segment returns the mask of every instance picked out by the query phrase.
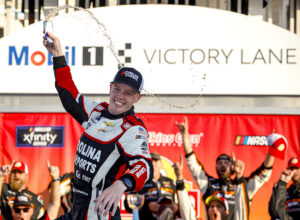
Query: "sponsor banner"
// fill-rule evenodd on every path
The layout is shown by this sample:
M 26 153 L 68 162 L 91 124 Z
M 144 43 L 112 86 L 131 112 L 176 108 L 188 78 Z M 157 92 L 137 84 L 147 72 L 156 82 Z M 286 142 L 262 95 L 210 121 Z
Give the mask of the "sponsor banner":
M 271 195 L 273 185 L 278 181 L 280 174 L 286 167 L 289 158 L 300 155 L 299 137 L 300 121 L 300 116 L 278 115 L 232 115 L 210 114 L 192 114 L 188 115 L 178 114 L 137 114 L 145 123 L 148 130 L 148 144 L 151 153 L 155 151 L 161 154 L 163 166 L 162 174 L 176 180 L 172 164 L 180 160 L 180 155 L 184 153 L 182 141 L 175 122 L 183 122 L 186 115 L 189 125 L 190 140 L 195 153 L 209 175 L 216 177 L 215 162 L 218 155 L 222 153 L 235 154 L 235 157 L 244 161 L 246 165 L 244 175 L 248 176 L 262 164 L 268 152 L 266 138 L 274 129 L 276 133 L 284 135 L 288 141 L 288 148 L 284 160 L 276 159 L 273 167 L 273 171 L 270 181 L 263 186 L 254 197 L 251 206 L 250 220 L 268 219 L 268 202 Z M 0 118 L 0 149 L 2 153 L 0 157 L 1 165 L 8 164 L 13 160 L 21 160 L 28 164 L 29 170 L 29 189 L 40 194 L 43 198 L 47 198 L 47 187 L 51 179 L 47 169 L 47 158 L 53 166 L 59 166 L 61 174 L 73 171 L 75 162 L 80 164 L 79 158 L 75 158 L 76 149 L 84 154 L 88 153 L 88 149 L 81 145 L 77 148 L 79 139 L 83 130 L 79 124 L 66 113 L 1 113 Z M 186 164 L 184 162 L 184 177 L 186 181 L 186 186 L 197 212 L 197 216 L 205 220 L 205 211 L 200 191 L 193 179 Z M 136 138 L 143 139 L 146 133 L 142 128 Z M 121 211 L 124 216 L 130 216 L 121 203 Z M 54 140 L 55 135 L 60 138 Z M 58 148 L 55 144 L 62 145 Z
M 50 19 L 49 24 L 53 24 L 54 33 L 60 38 L 67 62 L 71 68 L 75 82 L 80 82 L 80 92 L 87 94 L 107 94 L 109 90 L 108 82 L 112 81 L 120 63 L 137 68 L 143 75 L 145 79 L 145 89 L 149 92 L 155 94 L 190 94 L 287 95 L 300 95 L 300 89 L 297 83 L 300 79 L 299 72 L 299 53 L 300 37 L 277 26 L 256 19 L 252 17 L 223 10 L 192 6 L 166 5 L 129 5 L 131 6 L 101 7 L 90 10 L 95 17 L 83 10 L 57 16 Z M 2 52 L 0 56 L 0 93 L 55 93 L 52 65 L 52 57 L 41 44 L 42 38 L 43 22 L 38 22 L 27 27 L 0 40 L 0 45 Z M 168 11 L 168 19 L 165 18 Z
M 63 147 L 64 145 L 64 127 L 50 126 L 17 126 L 16 129 L 16 146 L 19 147 Z

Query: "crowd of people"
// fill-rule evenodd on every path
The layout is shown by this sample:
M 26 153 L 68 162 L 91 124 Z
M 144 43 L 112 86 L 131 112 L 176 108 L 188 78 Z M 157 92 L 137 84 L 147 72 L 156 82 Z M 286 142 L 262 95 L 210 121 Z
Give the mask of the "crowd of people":
M 20 161 L 12 161 L 12 164 L 7 164 L 0 167 L 0 191 L 1 197 L 0 204 L 1 212 L 3 219 L 8 220 L 24 220 L 37 219 L 41 220 L 54 219 L 57 217 L 60 207 L 61 203 L 60 202 L 60 187 L 59 168 L 55 166 L 51 166 L 50 162 L 47 160 L 48 170 L 50 175 L 52 179 L 51 184 L 51 188 L 48 204 L 46 208 L 42 199 L 37 195 L 33 192 L 28 189 L 27 184 L 29 172 L 28 167 L 24 162 Z M 6 176 L 8 176 L 8 184 L 5 180 Z
M 180 154 L 180 160 L 173 163 L 176 181 L 162 174 L 162 156 L 157 152 L 150 153 L 153 169 L 152 179 L 146 182 L 142 189 L 124 193 L 125 197 L 124 206 L 127 212 L 132 213 L 135 206 L 131 204 L 132 196 L 140 195 L 142 199 L 138 208 L 138 215 L 141 220 L 146 219 L 173 220 L 177 219 L 192 220 L 197 220 L 195 205 L 190 198 L 186 189 L 183 171 L 184 157 L 189 169 L 203 196 L 203 201 L 206 207 L 206 220 L 224 220 L 235 219 L 240 220 L 249 219 L 251 201 L 255 194 L 270 178 L 275 157 L 281 157 L 287 147 L 287 141 L 283 136 L 276 134 L 268 135 L 269 151 L 261 166 L 256 169 L 248 178 L 243 176 L 245 166 L 244 162 L 226 154 L 219 155 L 216 160 L 216 167 L 218 178 L 210 176 L 199 161 L 189 141 L 188 122 L 186 118 L 183 123 L 176 123 L 182 136 L 184 150 L 184 154 Z M 49 174 L 52 180 L 48 186 L 50 197 L 46 208 L 42 199 L 27 188 L 27 183 L 29 172 L 27 165 L 21 161 L 14 161 L 0 167 L 0 187 L 1 199 L 0 203 L 2 219 L 11 220 L 21 220 L 37 219 L 41 220 L 54 219 L 62 219 L 58 215 L 60 207 L 64 210 L 66 216 L 74 207 L 74 183 L 75 177 L 74 172 L 59 175 L 59 168 L 47 162 Z M 292 220 L 299 219 L 300 215 L 300 157 L 293 157 L 288 162 L 287 169 L 283 170 L 278 181 L 275 185 L 269 203 L 269 212 L 271 219 Z M 7 176 L 8 182 L 4 181 Z M 69 219 L 77 219 L 72 217 Z
M 124 67 L 120 68 L 110 84 L 109 102 L 96 102 L 88 99 L 78 91 L 73 80 L 58 38 L 51 33 L 47 33 L 43 43 L 53 58 L 55 85 L 64 108 L 84 129 L 78 144 L 74 164 L 74 172 L 64 174 L 60 176 L 58 167 L 52 165 L 47 161 L 48 169 L 52 180 L 49 186 L 50 197 L 46 208 L 40 197 L 26 187 L 29 173 L 27 165 L 21 161 L 14 161 L 10 164 L 2 165 L 0 169 L 1 217 L 6 220 L 27 219 L 64 219 L 68 220 L 101 219 L 121 220 L 119 203 L 125 193 L 124 206 L 128 212 L 137 212 L 141 220 L 148 219 L 169 220 L 174 219 L 197 220 L 195 205 L 191 200 L 187 192 L 183 172 L 184 159 L 191 173 L 201 192 L 206 208 L 206 215 L 208 220 L 244 220 L 249 219 L 249 213 L 252 199 L 258 191 L 271 177 L 275 157 L 282 158 L 287 148 L 287 140 L 281 135 L 272 132 L 267 138 L 269 150 L 262 164 L 247 177 L 244 176 L 245 165 L 243 161 L 224 153 L 217 157 L 216 164 L 217 178 L 207 173 L 196 155 L 190 142 L 187 119 L 180 123 L 175 122 L 182 137 L 184 152 L 180 153 L 180 159 L 173 164 L 176 180 L 171 179 L 161 173 L 162 167 L 162 156 L 158 153 L 149 151 L 147 130 L 142 120 L 135 115 L 134 106 L 141 98 L 144 81 L 141 73 L 134 68 Z M 300 207 L 300 158 L 296 157 L 289 160 L 287 169 L 283 171 L 278 182 L 274 187 L 269 204 L 269 213 L 272 219 L 291 220 L 299 219 Z M 50 45 L 47 41 L 47 36 L 54 40 Z M 61 206 L 65 213 L 59 216 L 58 215 Z M 4 180 L 8 175 L 8 183 Z

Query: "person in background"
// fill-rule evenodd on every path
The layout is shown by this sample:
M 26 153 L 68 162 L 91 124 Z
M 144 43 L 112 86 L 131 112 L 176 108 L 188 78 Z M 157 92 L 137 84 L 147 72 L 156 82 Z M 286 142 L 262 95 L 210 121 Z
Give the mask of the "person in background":
M 221 195 L 212 195 L 208 197 L 207 197 L 205 201 L 205 203 L 207 207 L 208 219 L 211 220 L 226 220 L 227 217 L 229 213 L 229 209 L 228 204 L 224 197 Z
M 178 209 L 178 205 L 176 195 L 176 189 L 173 180 L 165 176 L 161 175 L 162 163 L 160 154 L 156 152 L 152 152 L 151 155 L 153 167 L 153 176 L 152 181 L 146 184 L 143 189 L 139 193 L 145 196 L 144 204 L 139 211 L 139 216 L 141 220 L 144 219 L 150 220 L 153 219 L 175 219 L 177 214 L 179 214 Z M 126 195 L 124 204 L 126 210 L 131 213 L 132 211 L 128 205 L 127 197 Z
M 13 220 L 30 220 L 33 214 L 33 206 L 34 206 L 31 200 L 26 194 L 21 192 L 22 193 L 17 193 L 16 197 L 13 202 L 12 215 Z M 44 215 L 41 219 L 46 219 Z
M 42 199 L 38 196 L 32 192 L 27 189 L 26 185 L 28 178 L 28 169 L 27 165 L 23 162 L 19 161 L 15 162 L 14 161 L 9 165 L 3 165 L 0 169 L 0 182 L 1 202 L 0 204 L 3 217 L 7 220 L 13 219 L 12 213 L 12 209 L 14 204 L 14 200 L 17 195 L 26 195 L 30 200 L 32 204 L 33 210 L 31 217 L 32 220 L 38 220 L 45 219 L 45 215 L 50 219 L 55 219 L 57 216 L 59 210 L 60 204 L 59 179 L 59 168 L 55 166 L 52 166 L 48 160 L 47 163 L 49 173 L 52 178 L 52 189 L 50 193 L 48 205 L 46 211 Z M 7 175 L 9 175 L 9 185 L 4 180 Z
M 300 219 L 300 157 L 293 157 L 288 161 L 288 165 L 286 170 L 281 173 L 279 181 L 275 184 L 269 203 L 269 213 L 272 220 L 278 219 L 283 220 L 296 220 Z M 287 186 L 292 180 L 292 184 L 287 188 Z
M 186 117 L 183 123 L 176 123 L 182 137 L 186 161 L 190 171 L 195 181 L 198 185 L 203 195 L 204 200 L 210 196 L 219 192 L 224 194 L 224 196 L 228 203 L 229 209 L 229 214 L 227 219 L 234 220 L 235 200 L 235 187 L 239 181 L 237 178 L 231 179 L 234 174 L 237 176 L 240 175 L 240 167 L 235 166 L 237 162 L 239 163 L 243 162 L 239 160 L 235 161 L 235 159 L 226 154 L 219 155 L 216 160 L 216 167 L 218 178 L 215 178 L 209 175 L 204 169 L 202 164 L 198 161 L 196 156 L 190 143 L 187 118 Z M 275 157 L 282 158 L 287 147 L 287 140 L 278 134 L 272 134 L 268 137 L 269 151 L 262 165 L 252 173 L 249 177 L 245 178 L 247 185 L 247 193 L 243 195 L 248 207 L 250 206 L 250 202 L 256 193 L 265 183 L 269 181 L 271 175 Z M 246 216 L 249 216 L 249 209 L 245 209 L 247 212 Z
M 174 170 L 174 172 L 176 176 L 176 190 L 180 212 L 180 217 L 181 215 L 182 220 L 196 220 L 196 212 L 194 208 L 194 205 L 191 200 L 185 187 L 184 179 L 183 174 L 183 157 L 184 156 L 180 155 L 180 161 L 173 164 Z
M 71 173 L 66 173 L 60 176 L 59 175 L 60 185 L 60 190 L 61 206 L 64 211 L 64 213 L 70 212 L 73 206 L 73 192 L 74 176 L 74 172 L 69 172 Z M 48 186 L 48 187 L 49 192 L 52 188 L 52 181 L 51 181 Z
M 247 182 L 243 175 L 245 168 L 245 164 L 242 160 L 237 160 L 235 166 L 235 172 L 237 173 L 236 180 L 236 184 L 234 187 L 235 202 L 234 211 L 234 220 L 245 220 L 249 219 L 248 212 L 249 207 L 247 202 L 249 199 L 244 189 L 248 188 L 247 187 Z M 229 207 L 228 202 L 225 198 L 224 192 L 216 192 L 213 194 L 206 198 L 205 202 L 207 209 L 208 220 L 224 220 L 228 218 L 229 212 Z

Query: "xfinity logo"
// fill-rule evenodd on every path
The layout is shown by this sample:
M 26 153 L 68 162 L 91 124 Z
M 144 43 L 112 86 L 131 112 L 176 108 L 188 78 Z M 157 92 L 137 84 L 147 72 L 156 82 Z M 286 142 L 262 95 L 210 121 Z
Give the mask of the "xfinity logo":
M 19 147 L 63 147 L 64 143 L 63 141 L 64 137 L 64 127 L 44 126 L 34 127 L 36 126 L 27 127 L 29 126 L 20 126 L 16 128 L 16 146 Z

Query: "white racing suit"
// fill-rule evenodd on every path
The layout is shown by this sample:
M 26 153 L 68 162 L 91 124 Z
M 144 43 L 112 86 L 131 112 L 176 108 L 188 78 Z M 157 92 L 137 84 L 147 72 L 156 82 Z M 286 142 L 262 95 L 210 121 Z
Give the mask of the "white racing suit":
M 71 116 L 81 124 L 84 130 L 78 144 L 75 159 L 75 169 L 73 209 L 60 219 L 74 219 L 78 220 L 85 219 L 114 219 L 120 219 L 120 212 L 119 208 L 114 216 L 108 215 L 106 217 L 100 216 L 94 210 L 95 204 L 94 200 L 108 187 L 112 185 L 117 180 L 128 179 L 133 186 L 126 191 L 137 191 L 141 190 L 146 182 L 152 179 L 152 165 L 151 158 L 148 147 L 147 131 L 142 121 L 135 115 L 133 106 L 129 111 L 119 115 L 111 115 L 108 111 L 108 104 L 104 102 L 98 103 L 89 100 L 79 93 L 73 81 L 70 73 L 70 69 L 66 64 L 64 56 L 53 58 L 57 91 L 64 107 Z
M 238 191 L 241 193 L 240 195 L 244 196 L 243 200 L 247 202 L 246 207 L 242 208 L 246 213 L 241 216 L 247 216 L 249 219 L 249 209 L 250 203 L 253 197 L 260 187 L 270 179 L 272 171 L 272 168 L 266 168 L 263 164 L 250 175 L 249 177 L 238 180 L 231 180 L 230 182 L 226 182 L 220 179 L 216 179 L 206 173 L 201 164 L 197 159 L 193 151 L 192 153 L 186 155 L 186 161 L 190 171 L 201 192 L 203 195 L 204 202 L 208 196 L 217 194 L 218 193 L 223 193 L 228 203 L 229 207 L 229 215 L 226 220 L 230 220 L 237 219 L 234 216 L 236 199 L 235 198 L 235 194 L 239 189 L 235 188 L 238 184 L 244 187 L 246 193 L 242 193 L 242 191 Z M 236 198 L 239 200 L 242 198 Z

